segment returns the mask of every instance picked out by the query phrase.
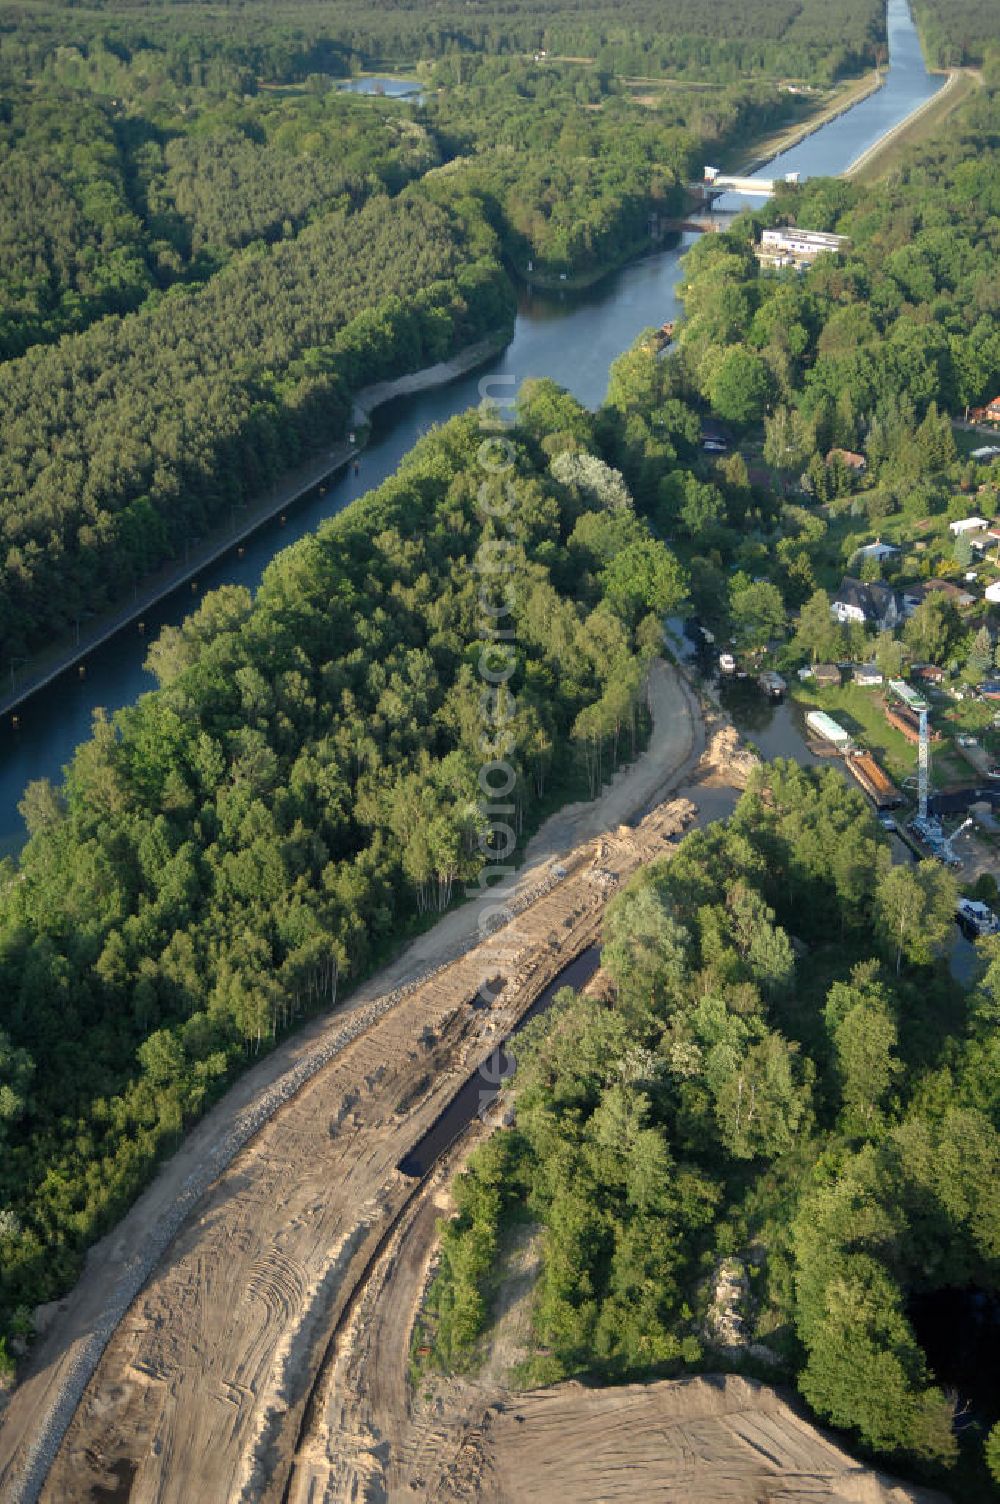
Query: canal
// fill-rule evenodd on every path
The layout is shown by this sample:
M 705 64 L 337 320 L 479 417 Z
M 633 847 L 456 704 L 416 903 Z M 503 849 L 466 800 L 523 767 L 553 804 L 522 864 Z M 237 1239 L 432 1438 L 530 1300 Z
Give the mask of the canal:
M 255 588 L 273 556 L 392 473 L 422 432 L 479 401 L 483 379 L 492 380 L 494 394 L 510 392 L 527 377 L 549 377 L 569 389 L 583 403 L 595 407 L 604 397 L 610 364 L 645 328 L 678 316 L 675 292 L 680 260 L 694 237 L 684 234 L 673 248 L 646 257 L 584 291 L 522 291 L 513 340 L 484 370 L 443 387 L 398 400 L 376 411 L 371 440 L 356 474 L 345 470 L 321 495 L 315 490 L 288 511 L 286 524 L 267 523 L 247 541 L 241 558 L 235 550 L 201 573 L 196 594 L 185 585 L 146 613 L 144 637 L 132 624 L 87 657 L 83 679 L 74 668 L 22 704 L 17 731 L 7 718 L 0 732 L 0 854 L 16 850 L 24 836 L 17 806 L 27 781 L 47 776 L 57 782 L 76 745 L 88 736 L 95 706 L 112 712 L 155 686 L 143 666 L 148 644 L 164 625 L 180 623 L 206 591 L 231 582 Z M 841 172 L 860 152 L 929 97 L 942 82 L 926 72 L 905 0 L 889 0 L 890 70 L 885 87 L 761 170 L 764 177 L 795 169 L 805 175 Z
M 601 953 L 597 946 L 590 946 L 567 964 L 539 995 L 508 1036 L 478 1070 L 467 1079 L 420 1140 L 399 1163 L 401 1173 L 421 1179 L 476 1117 L 485 1117 L 496 1102 L 505 1083 L 512 1078 L 516 1070 L 516 1055 L 511 1043 L 527 1024 L 550 1008 L 555 998 L 563 988 L 581 989 L 597 971 Z

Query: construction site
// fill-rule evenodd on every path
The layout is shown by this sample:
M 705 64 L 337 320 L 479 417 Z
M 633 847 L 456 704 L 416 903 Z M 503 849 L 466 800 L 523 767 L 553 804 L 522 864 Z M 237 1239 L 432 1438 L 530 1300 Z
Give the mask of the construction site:
M 10 1504 L 187 1504 L 191 1501 L 510 1500 L 645 1498 L 678 1501 L 851 1500 L 898 1504 L 932 1497 L 883 1479 L 846 1456 L 768 1387 L 732 1377 L 691 1379 L 597 1392 L 570 1383 L 527 1394 L 509 1388 L 509 1369 L 530 1294 L 530 1262 L 512 1271 L 489 1362 L 476 1381 L 445 1379 L 410 1385 L 409 1344 L 454 1176 L 473 1146 L 504 1116 L 502 1041 L 564 981 L 578 983 L 595 968 L 605 905 L 632 873 L 670 852 L 697 817 L 696 796 L 710 808 L 731 807 L 753 761 L 723 718 L 707 718 L 682 677 L 660 664 L 650 686 L 655 729 L 648 750 L 593 803 L 560 811 L 532 841 L 522 878 L 486 926 L 472 903 L 454 911 L 332 1016 L 316 1022 L 248 1073 L 192 1133 L 113 1233 L 93 1249 L 80 1284 L 56 1309 L 6 1412 L 0 1436 L 0 1496 Z

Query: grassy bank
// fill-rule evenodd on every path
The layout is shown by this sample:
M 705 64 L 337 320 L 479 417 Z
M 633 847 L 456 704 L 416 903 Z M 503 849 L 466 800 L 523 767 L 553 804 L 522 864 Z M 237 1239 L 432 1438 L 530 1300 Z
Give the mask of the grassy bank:
M 862 183 L 871 183 L 898 169 L 906 153 L 914 146 L 938 131 L 943 123 L 982 83 L 981 76 L 972 70 L 957 70 L 924 110 L 878 146 L 863 161 L 859 169 L 848 175 Z
M 852 79 L 836 86 L 816 109 L 771 133 L 755 144 L 749 156 L 745 145 L 728 148 L 721 156 L 720 165 L 725 171 L 746 174 L 761 168 L 778 155 L 789 150 L 875 92 L 883 85 L 884 78 L 882 74 L 866 73 L 863 77 Z

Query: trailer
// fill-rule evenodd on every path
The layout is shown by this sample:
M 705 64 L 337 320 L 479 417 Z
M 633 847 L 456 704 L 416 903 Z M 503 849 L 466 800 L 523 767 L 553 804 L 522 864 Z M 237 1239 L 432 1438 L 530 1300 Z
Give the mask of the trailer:
M 807 727 L 820 739 L 832 743 L 839 751 L 846 751 L 851 744 L 852 739 L 848 732 L 823 711 L 809 711 L 805 718 Z
M 870 753 L 861 751 L 848 754 L 846 761 L 848 769 L 864 791 L 872 800 L 877 810 L 881 811 L 899 807 L 903 802 L 901 794 Z

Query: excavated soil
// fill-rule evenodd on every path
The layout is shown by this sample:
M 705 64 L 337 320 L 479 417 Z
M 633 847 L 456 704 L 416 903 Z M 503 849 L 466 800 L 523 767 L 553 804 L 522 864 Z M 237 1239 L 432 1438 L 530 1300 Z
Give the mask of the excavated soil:
M 922 1496 L 881 1481 L 831 1445 L 771 1390 L 730 1377 L 594 1392 L 573 1384 L 518 1396 L 504 1386 L 523 1334 L 530 1291 L 516 1290 L 498 1330 L 509 1344 L 487 1362 L 481 1381 L 423 1381 L 412 1395 L 407 1378 L 411 1332 L 430 1271 L 449 1178 L 491 1123 L 476 1120 L 422 1182 L 396 1168 L 554 977 L 598 938 L 606 901 L 634 871 L 670 850 L 696 812 L 687 799 L 652 807 L 698 761 L 702 732 L 697 703 L 674 671 L 659 665 L 650 684 L 654 726 L 649 750 L 594 802 L 558 813 L 532 843 L 526 869 L 487 939 L 478 903 L 453 911 L 335 1013 L 286 1042 L 244 1077 L 193 1132 L 112 1234 L 95 1247 L 79 1285 L 55 1312 L 9 1405 L 0 1434 L 0 1499 L 8 1504 L 250 1504 L 326 1504 L 385 1500 L 592 1501 L 620 1499 L 762 1501 L 834 1500 L 895 1504 Z M 696 778 L 740 773 L 739 748 L 717 739 Z M 500 976 L 506 985 L 490 1007 L 471 1006 L 483 983 Z M 653 808 L 634 830 L 621 822 Z

